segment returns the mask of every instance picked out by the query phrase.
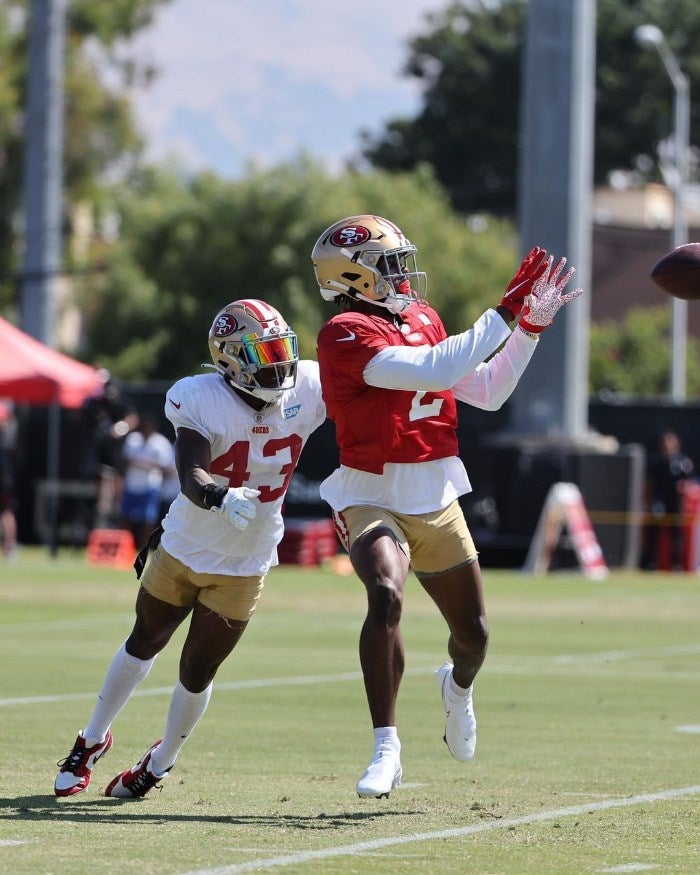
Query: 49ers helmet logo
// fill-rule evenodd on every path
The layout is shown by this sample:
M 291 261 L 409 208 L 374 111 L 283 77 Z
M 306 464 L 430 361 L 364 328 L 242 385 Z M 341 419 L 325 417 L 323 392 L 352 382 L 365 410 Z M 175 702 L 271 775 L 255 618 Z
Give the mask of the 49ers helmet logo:
M 332 235 L 330 239 L 331 244 L 338 247 L 357 246 L 366 243 L 371 237 L 371 233 L 368 229 L 361 225 L 350 225 L 337 230 Z
M 239 329 L 238 321 L 229 313 L 222 313 L 217 319 L 213 331 L 214 336 L 219 337 L 227 337 Z

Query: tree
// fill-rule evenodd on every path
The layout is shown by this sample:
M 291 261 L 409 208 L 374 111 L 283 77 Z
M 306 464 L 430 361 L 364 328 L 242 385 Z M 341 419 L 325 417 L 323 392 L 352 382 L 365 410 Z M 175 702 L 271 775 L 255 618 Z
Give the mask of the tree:
M 452 210 L 445 195 L 427 167 L 410 174 L 348 172 L 336 178 L 329 176 L 308 158 L 302 158 L 296 163 L 264 171 L 251 169 L 243 180 L 228 183 L 207 172 L 187 180 L 172 170 L 149 170 L 120 194 L 121 237 L 108 256 L 108 270 L 104 277 L 90 277 L 83 286 L 81 308 L 88 321 L 89 356 L 124 379 L 175 378 L 196 370 L 208 359 L 205 341 L 214 313 L 228 302 L 241 297 L 260 297 L 279 308 L 299 335 L 302 356 L 314 358 L 317 328 L 335 310 L 321 299 L 310 260 L 311 248 L 323 229 L 341 217 L 374 211 L 397 222 L 418 246 L 420 266 L 430 275 L 430 300 L 441 310 L 449 331 L 465 330 L 486 307 L 495 305 L 516 267 L 517 240 L 511 223 L 491 220 L 470 224 Z
M 405 73 L 423 84 L 423 107 L 414 119 L 391 119 L 382 133 L 362 133 L 364 157 L 376 168 L 407 171 L 427 161 L 447 190 L 454 205 L 463 212 L 483 211 L 513 214 L 516 200 L 518 123 L 525 9 L 525 0 L 505 0 L 489 3 L 464 0 L 428 17 L 429 31 L 411 41 Z M 604 183 L 612 171 L 620 169 L 654 175 L 658 143 L 668 137 L 673 125 L 669 80 L 656 53 L 639 49 L 632 36 L 636 25 L 654 23 L 662 29 L 691 82 L 691 91 L 700 91 L 700 56 L 695 49 L 700 39 L 700 5 L 694 0 L 597 0 L 597 32 L 595 180 Z M 693 113 L 691 132 L 693 141 L 700 142 L 700 110 Z
M 592 394 L 620 394 L 636 396 L 659 397 L 668 395 L 671 353 L 670 340 L 670 315 L 668 307 L 652 308 L 633 308 L 622 321 L 609 320 L 591 326 L 589 385 Z M 692 336 L 688 339 L 687 360 L 688 393 L 696 398 L 700 392 L 700 344 Z
M 119 164 L 128 164 L 129 157 L 137 156 L 142 144 L 136 129 L 130 105 L 123 92 L 126 84 L 153 74 L 149 68 L 141 68 L 128 57 L 123 41 L 150 22 L 157 7 L 170 0 L 73 0 L 67 7 L 65 143 L 66 228 L 69 224 L 70 205 L 83 197 L 99 202 L 105 174 Z M 0 7 L 0 50 L 3 60 L 0 70 L 0 305 L 5 310 L 15 302 L 15 277 L 21 255 L 21 240 L 17 236 L 17 217 L 21 204 L 24 150 L 23 118 L 27 77 L 26 65 L 29 23 L 29 0 L 6 0 Z M 102 73 L 108 67 L 115 84 L 108 86 Z

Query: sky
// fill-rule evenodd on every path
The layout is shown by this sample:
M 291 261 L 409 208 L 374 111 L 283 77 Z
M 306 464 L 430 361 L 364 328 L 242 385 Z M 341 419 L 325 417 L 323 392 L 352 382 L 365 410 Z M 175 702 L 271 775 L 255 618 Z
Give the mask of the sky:
M 341 168 L 346 160 L 359 155 L 361 129 L 380 134 L 389 118 L 414 116 L 422 105 L 418 84 L 401 74 L 409 54 L 409 38 L 429 31 L 425 15 L 445 8 L 448 0 L 356 0 L 345 5 L 326 0 L 175 0 L 157 11 L 153 25 L 139 33 L 131 46 L 140 61 L 153 63 L 159 73 L 152 85 L 132 91 L 139 127 L 147 141 L 147 158 L 160 162 L 171 156 L 189 170 L 211 169 L 226 178 L 241 178 L 250 162 L 262 168 L 293 160 L 303 152 L 318 158 L 330 171 Z

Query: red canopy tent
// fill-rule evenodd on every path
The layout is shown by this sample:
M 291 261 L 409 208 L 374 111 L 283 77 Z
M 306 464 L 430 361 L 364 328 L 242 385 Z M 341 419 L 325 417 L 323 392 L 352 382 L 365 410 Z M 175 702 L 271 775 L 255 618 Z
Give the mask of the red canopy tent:
M 59 479 L 60 439 L 60 408 L 79 408 L 86 398 L 102 389 L 104 382 L 98 369 L 75 360 L 53 349 L 20 330 L 0 317 L 0 398 L 8 398 L 19 404 L 46 406 L 50 407 L 47 442 L 47 479 L 50 485 L 49 495 L 53 495 L 49 516 L 51 521 L 51 550 L 55 553 L 56 541 L 57 492 Z
M 0 398 L 10 398 L 16 402 L 34 405 L 55 405 L 68 408 L 78 408 L 88 396 L 98 391 L 104 384 L 96 368 L 77 361 L 49 347 L 0 318 Z

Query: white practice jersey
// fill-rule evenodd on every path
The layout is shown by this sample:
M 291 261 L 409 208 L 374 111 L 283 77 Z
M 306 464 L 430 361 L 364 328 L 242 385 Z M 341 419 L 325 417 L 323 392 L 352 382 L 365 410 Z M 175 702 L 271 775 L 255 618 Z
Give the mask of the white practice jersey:
M 160 488 L 163 480 L 163 472 L 170 463 L 172 456 L 172 445 L 169 439 L 158 432 L 151 434 L 146 438 L 140 431 L 133 431 L 126 437 L 123 447 L 123 456 L 127 464 L 124 479 L 124 486 L 129 492 L 137 493 Z
M 283 535 L 282 506 L 287 488 L 303 447 L 311 433 L 324 422 L 326 413 L 322 399 L 317 362 L 299 361 L 296 385 L 283 393 L 281 400 L 272 409 L 257 413 L 235 393 L 217 372 L 179 379 L 166 394 L 165 413 L 175 429 L 189 428 L 203 435 L 211 444 L 211 475 L 218 485 L 229 487 L 247 486 L 261 491 L 255 500 L 256 517 L 245 531 L 236 530 L 220 515 L 196 506 L 180 492 L 173 502 L 163 522 L 162 544 L 166 551 L 195 571 L 240 576 L 263 575 L 278 561 L 276 547 Z

